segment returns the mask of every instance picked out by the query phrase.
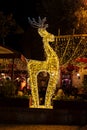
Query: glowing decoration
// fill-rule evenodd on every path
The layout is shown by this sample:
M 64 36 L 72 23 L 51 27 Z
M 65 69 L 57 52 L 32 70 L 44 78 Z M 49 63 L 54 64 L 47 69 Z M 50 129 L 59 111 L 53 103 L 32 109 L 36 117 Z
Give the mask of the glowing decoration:
M 55 38 L 56 46 L 52 45 L 52 46 L 54 49 L 59 58 L 60 67 L 61 66 L 66 67 L 69 63 L 74 64 L 78 64 L 76 63 L 75 63 L 75 59 L 85 57 L 87 57 L 87 34 L 74 34 L 72 35 L 61 35 L 55 36 Z
M 34 18 L 32 21 L 29 17 L 29 23 L 30 21 L 31 25 L 38 28 L 38 32 L 41 37 L 42 37 L 43 41 L 44 50 L 46 54 L 46 61 L 44 61 L 30 60 L 28 63 L 28 70 L 30 74 L 30 80 L 31 88 L 33 103 L 33 107 L 37 108 L 42 107 L 38 104 L 40 104 L 39 101 L 38 85 L 37 84 L 37 76 L 40 72 L 44 71 L 49 73 L 50 76 L 46 92 L 45 101 L 44 108 L 51 108 L 51 102 L 52 96 L 56 87 L 57 81 L 58 83 L 59 73 L 59 60 L 57 55 L 54 50 L 53 50 L 49 44 L 49 42 L 53 42 L 54 40 L 54 35 L 51 34 L 46 31 L 46 29 L 48 25 L 46 24 L 44 24 L 46 20 L 46 18 L 45 18 L 41 20 L 39 16 L 39 23 L 36 22 Z
M 83 0 L 85 6 L 86 4 L 87 6 L 87 0 Z
M 80 75 L 81 74 L 77 73 L 77 77 L 80 77 Z

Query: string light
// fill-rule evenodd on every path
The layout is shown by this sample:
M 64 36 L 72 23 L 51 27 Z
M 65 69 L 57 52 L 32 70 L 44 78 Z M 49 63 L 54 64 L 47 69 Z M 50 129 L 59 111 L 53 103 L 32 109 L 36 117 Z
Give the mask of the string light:
M 56 40 L 55 41 L 56 43 L 56 47 L 53 47 L 53 44 L 52 46 L 56 52 L 59 58 L 60 67 L 61 66 L 67 66 L 68 63 L 72 63 L 77 64 L 73 61 L 77 58 L 80 57 L 87 57 L 87 34 L 74 34 L 72 35 L 65 35 L 55 36 Z M 65 40 L 62 40 L 63 39 Z M 58 49 L 55 49 L 56 48 Z

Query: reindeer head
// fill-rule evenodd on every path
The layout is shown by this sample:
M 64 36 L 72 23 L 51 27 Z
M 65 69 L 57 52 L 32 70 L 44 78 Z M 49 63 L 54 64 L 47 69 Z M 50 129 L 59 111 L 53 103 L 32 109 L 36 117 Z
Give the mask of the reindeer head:
M 48 33 L 46 29 L 48 26 L 49 25 L 45 23 L 46 21 L 46 17 L 41 20 L 40 16 L 38 19 L 38 22 L 36 22 L 36 21 L 33 17 L 31 21 L 30 17 L 28 17 L 29 22 L 33 27 L 38 29 L 38 31 L 39 35 L 44 39 L 42 40 L 47 40 L 49 42 L 53 42 L 54 40 L 54 35 L 50 33 Z

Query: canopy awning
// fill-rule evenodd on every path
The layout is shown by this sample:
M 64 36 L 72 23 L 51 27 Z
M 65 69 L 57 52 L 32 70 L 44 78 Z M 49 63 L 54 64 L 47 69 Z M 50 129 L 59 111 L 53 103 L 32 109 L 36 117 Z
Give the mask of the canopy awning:
M 82 58 L 78 58 L 74 61 L 79 62 L 87 63 L 87 58 L 83 57 Z
M 11 49 L 5 46 L 1 45 L 0 46 L 0 58 L 21 58 L 21 53 Z

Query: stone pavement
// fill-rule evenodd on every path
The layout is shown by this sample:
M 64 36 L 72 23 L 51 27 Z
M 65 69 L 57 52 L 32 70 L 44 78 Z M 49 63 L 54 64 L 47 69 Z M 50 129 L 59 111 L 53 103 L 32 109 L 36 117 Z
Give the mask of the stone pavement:
M 0 130 L 87 130 L 87 126 L 69 126 L 55 125 L 17 125 L 13 124 L 15 125 L 9 124 L 10 125 L 6 124 L 0 124 Z

